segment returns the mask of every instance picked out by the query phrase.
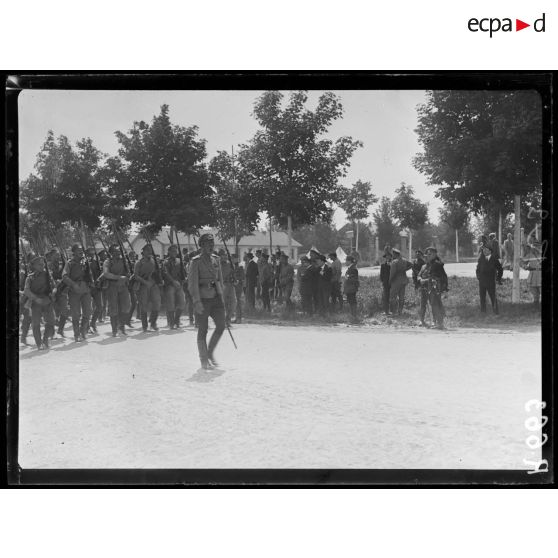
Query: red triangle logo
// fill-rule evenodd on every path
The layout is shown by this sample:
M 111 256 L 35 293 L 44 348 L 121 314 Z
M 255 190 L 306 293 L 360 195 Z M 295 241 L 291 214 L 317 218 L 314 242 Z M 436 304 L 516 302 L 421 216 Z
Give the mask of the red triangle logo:
M 531 25 L 522 21 L 523 20 L 516 19 L 516 31 L 519 31 L 526 28 L 530 26 Z

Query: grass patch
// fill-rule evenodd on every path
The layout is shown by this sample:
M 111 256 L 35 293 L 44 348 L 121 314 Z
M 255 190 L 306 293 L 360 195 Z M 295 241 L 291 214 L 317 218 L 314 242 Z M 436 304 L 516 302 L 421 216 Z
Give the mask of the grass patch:
M 497 317 L 492 314 L 489 299 L 487 303 L 488 309 L 486 315 L 480 312 L 478 285 L 476 278 L 449 277 L 449 292 L 444 294 L 443 301 L 446 312 L 446 326 L 451 327 L 494 327 L 525 326 L 541 326 L 540 306 L 535 306 L 525 280 L 520 280 L 521 302 L 517 304 L 511 303 L 512 279 L 503 279 L 503 285 L 497 285 L 497 294 L 500 313 Z M 357 297 L 357 306 L 360 323 L 373 326 L 414 327 L 418 324 L 418 314 L 421 297 L 410 282 L 407 288 L 404 310 L 402 317 L 389 317 L 382 314 L 382 287 L 378 276 L 360 278 L 360 287 Z M 294 311 L 287 311 L 284 304 L 279 305 L 272 301 L 272 313 L 262 310 L 260 301 L 256 301 L 256 309 L 252 311 L 245 310 L 243 321 L 249 323 L 269 323 L 279 325 L 327 325 L 351 323 L 348 306 L 345 302 L 343 312 L 333 312 L 325 316 L 307 316 L 302 313 L 299 293 L 296 286 L 291 297 L 296 306 Z

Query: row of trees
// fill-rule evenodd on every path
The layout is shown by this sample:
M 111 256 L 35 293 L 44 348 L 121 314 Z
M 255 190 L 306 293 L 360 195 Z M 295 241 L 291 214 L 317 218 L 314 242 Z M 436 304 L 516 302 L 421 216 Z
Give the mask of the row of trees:
M 253 114 L 260 127 L 250 141 L 228 152 L 221 151 L 207 162 L 206 141 L 199 137 L 197 126 L 186 127 L 172 124 L 169 117 L 169 107 L 165 104 L 149 124 L 143 121 L 135 122 L 128 132 L 116 132 L 119 147 L 117 156 L 109 156 L 96 149 L 89 137 L 78 142 L 74 148 L 65 136 L 56 137 L 50 131 L 37 159 L 34 173 L 20 184 L 20 223 L 24 234 L 36 236 L 44 227 L 106 229 L 114 219 L 124 228 L 136 223 L 154 232 L 169 224 L 188 234 L 194 233 L 204 226 L 216 226 L 223 238 L 236 240 L 254 230 L 264 213 L 274 223 L 289 229 L 289 238 L 293 227 L 330 220 L 335 206 L 345 199 L 350 190 L 340 185 L 349 167 L 351 156 L 362 143 L 349 137 L 331 139 L 325 136 L 332 123 L 342 117 L 343 109 L 338 97 L 329 92 L 322 94 L 314 111 L 306 109 L 307 95 L 305 91 L 293 91 L 287 100 L 278 91 L 267 91 L 255 101 Z

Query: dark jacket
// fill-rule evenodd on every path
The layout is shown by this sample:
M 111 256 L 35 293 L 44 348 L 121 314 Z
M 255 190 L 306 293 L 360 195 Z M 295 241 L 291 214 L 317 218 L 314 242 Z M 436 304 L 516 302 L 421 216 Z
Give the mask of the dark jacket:
M 246 279 L 247 283 L 250 283 L 255 284 L 257 280 L 258 275 L 259 275 L 258 265 L 252 260 L 250 260 L 247 265 L 246 268 Z
M 503 273 L 503 268 L 498 258 L 492 254 L 490 258 L 487 259 L 482 253 L 478 260 L 476 272 L 477 279 L 481 282 L 486 283 L 492 283 L 501 281 Z
M 359 287 L 359 275 L 358 270 L 356 264 L 352 263 L 347 269 L 345 273 L 344 290 L 344 294 L 353 294 L 357 292 Z
M 382 284 L 385 288 L 389 288 L 390 267 L 390 263 L 385 262 L 381 264 L 380 269 L 380 280 Z
M 422 280 L 421 285 L 424 288 L 428 288 L 428 280 L 434 281 L 436 289 L 441 293 L 442 292 L 448 291 L 448 279 L 444 268 L 444 264 L 438 257 L 430 262 L 427 262 L 422 268 L 418 275 L 417 280 Z

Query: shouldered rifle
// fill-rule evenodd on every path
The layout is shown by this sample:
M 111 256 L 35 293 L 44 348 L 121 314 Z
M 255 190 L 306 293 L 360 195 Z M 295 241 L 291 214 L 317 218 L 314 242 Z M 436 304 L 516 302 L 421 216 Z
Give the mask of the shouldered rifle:
M 55 233 L 50 233 L 49 236 L 51 242 L 59 251 L 62 262 L 63 270 L 65 267 L 67 262 L 67 258 L 65 257 L 65 253 L 59 244 Z M 62 293 L 70 287 L 60 279 L 56 285 L 56 298 L 58 298 Z
M 157 260 L 155 252 L 148 233 L 144 227 L 143 231 L 143 235 L 146 242 L 151 248 L 153 258 L 155 266 L 155 272 L 154 277 L 155 283 L 159 286 L 163 284 L 161 269 Z
M 119 231 L 117 228 L 115 223 L 113 221 L 113 228 L 115 237 L 117 241 L 121 255 L 130 277 L 131 278 L 133 274 L 133 268 L 129 256 L 125 252 L 124 247 L 121 240 L 119 235 Z
M 179 256 L 179 260 L 180 260 L 183 277 L 183 281 L 186 281 L 187 275 L 186 269 L 183 257 L 182 251 L 180 245 L 178 236 L 178 232 L 176 228 L 174 228 L 174 230 L 176 238 L 176 242 Z M 171 238 L 171 244 L 172 242 L 172 236 Z M 171 230 L 172 232 L 172 228 L 171 226 Z
M 84 256 L 83 264 L 86 270 L 89 280 L 89 284 L 90 286 L 94 286 L 95 282 L 87 256 L 86 248 L 80 238 L 80 245 L 83 252 L 83 258 Z M 81 233 L 82 231 L 78 229 L 79 232 Z M 81 238 L 81 234 L 79 235 Z

